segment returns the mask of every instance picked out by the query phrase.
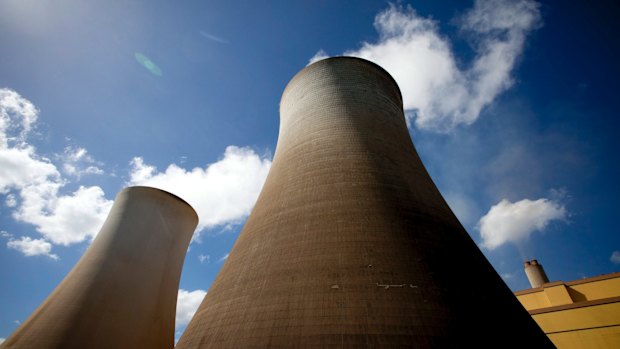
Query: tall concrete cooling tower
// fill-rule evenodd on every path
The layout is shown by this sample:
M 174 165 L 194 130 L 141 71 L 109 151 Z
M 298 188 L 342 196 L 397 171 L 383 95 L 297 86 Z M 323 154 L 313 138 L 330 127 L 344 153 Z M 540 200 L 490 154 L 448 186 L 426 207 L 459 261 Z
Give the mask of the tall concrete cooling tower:
M 181 270 L 187 248 L 198 221 L 195 211 L 184 201 L 173 195 L 157 189 L 144 187 L 129 187 L 118 194 L 108 217 L 96 238 L 80 260 L 62 282 L 35 312 L 0 346 L 4 349 L 13 348 L 33 349 L 136 348 L 173 349 L 174 345 L 174 334 L 176 301 Z
M 176 347 L 180 349 L 210 348 L 319 347 L 443 347 L 447 348 L 514 347 L 544 348 L 553 347 L 482 254 L 447 205 L 426 171 L 412 144 L 405 121 L 401 95 L 395 82 L 388 73 L 375 64 L 356 58 L 339 57 L 323 60 L 306 67 L 293 78 L 284 91 L 280 106 L 281 123 L 278 143 L 271 170 L 256 205 L 222 269 Z

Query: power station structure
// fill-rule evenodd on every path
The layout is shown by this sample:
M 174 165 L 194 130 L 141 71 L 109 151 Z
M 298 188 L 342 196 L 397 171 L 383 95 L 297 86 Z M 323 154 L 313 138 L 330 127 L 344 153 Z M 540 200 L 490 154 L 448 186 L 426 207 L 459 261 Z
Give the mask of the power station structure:
M 280 105 L 281 122 L 277 147 L 270 172 L 254 208 L 222 269 L 177 345 L 177 349 L 294 347 L 383 348 L 408 347 L 432 348 L 511 347 L 553 348 L 552 344 L 517 300 L 483 255 L 449 208 L 428 174 L 415 150 L 407 129 L 400 90 L 390 75 L 376 64 L 357 58 L 337 57 L 316 62 L 299 72 L 286 87 Z
M 94 241 L 72 270 L 61 283 L 39 307 L 0 347 L 4 349 L 44 349 L 125 348 L 170 349 L 174 347 L 175 309 L 180 276 L 185 254 L 198 220 L 196 213 L 190 206 L 178 197 L 158 189 L 143 187 L 129 187 L 118 193 L 108 217 Z
M 379 66 L 359 58 L 339 57 L 323 60 L 306 67 L 293 78 L 284 91 L 280 106 L 281 122 L 278 143 L 270 172 L 255 206 L 227 260 L 179 342 L 177 349 L 296 347 L 378 348 L 413 347 L 427 348 L 554 347 L 496 273 L 449 208 L 423 166 L 407 130 L 400 91 L 392 77 Z M 130 187 L 120 192 L 101 231 L 74 268 L 46 300 L 0 347 L 4 349 L 128 348 L 173 349 L 176 299 L 184 256 L 198 221 L 195 211 L 179 197 L 151 187 Z
M 560 281 L 550 282 L 541 264 L 537 260 L 525 261 L 524 269 L 532 288 L 515 292 L 516 297 L 558 349 L 577 349 L 584 348 L 613 349 L 620 348 L 620 272 L 579 279 L 568 282 Z
M 532 288 L 536 288 L 540 287 L 544 284 L 550 282 L 546 274 L 542 265 L 536 259 L 532 259 L 534 260 L 524 262 L 524 270 L 527 278 Z

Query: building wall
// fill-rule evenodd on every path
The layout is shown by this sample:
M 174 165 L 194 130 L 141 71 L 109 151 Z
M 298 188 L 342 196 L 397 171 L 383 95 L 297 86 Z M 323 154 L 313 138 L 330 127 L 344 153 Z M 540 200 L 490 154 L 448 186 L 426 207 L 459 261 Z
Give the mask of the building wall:
M 560 281 L 545 284 L 541 287 L 515 292 L 517 298 L 557 347 L 562 349 L 579 348 L 620 348 L 620 273 L 614 273 L 565 283 Z

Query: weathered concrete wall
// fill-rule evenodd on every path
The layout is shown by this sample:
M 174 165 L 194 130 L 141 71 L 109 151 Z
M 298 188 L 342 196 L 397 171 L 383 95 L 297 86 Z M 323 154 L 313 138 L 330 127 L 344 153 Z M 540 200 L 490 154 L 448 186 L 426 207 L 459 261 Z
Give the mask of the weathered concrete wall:
M 186 203 L 174 195 L 157 189 L 144 187 L 129 187 L 118 194 L 108 217 L 96 238 L 70 273 L 37 310 L 0 346 L 4 349 L 14 348 L 33 349 L 135 348 L 170 349 L 174 347 L 174 328 L 176 301 L 181 270 L 187 248 L 198 221 L 195 211 Z
M 372 63 L 357 58 L 332 58 L 310 65 L 295 76 L 284 91 L 280 107 L 281 121 L 279 140 L 271 170 L 255 207 L 226 262 L 178 344 L 177 349 L 209 348 L 292 347 L 446 347 L 545 347 L 551 344 L 490 265 L 450 210 L 427 173 L 414 148 L 406 126 L 399 89 L 387 72 Z

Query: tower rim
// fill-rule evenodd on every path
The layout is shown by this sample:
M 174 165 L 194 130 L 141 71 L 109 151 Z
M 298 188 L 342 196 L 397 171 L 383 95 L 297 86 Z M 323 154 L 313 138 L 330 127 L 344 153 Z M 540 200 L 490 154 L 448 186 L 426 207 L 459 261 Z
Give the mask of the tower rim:
M 352 56 L 343 56 L 336 56 L 325 58 L 310 64 L 305 67 L 301 70 L 296 73 L 290 80 L 286 86 L 281 96 L 280 101 L 284 100 L 284 98 L 291 86 L 293 86 L 298 78 L 303 75 L 304 75 L 309 71 L 321 65 L 328 64 L 335 61 L 341 61 L 348 60 L 357 61 L 372 66 L 385 75 L 391 81 L 395 88 L 398 94 L 399 100 L 401 107 L 403 106 L 403 98 L 402 93 L 398 84 L 394 77 L 384 68 L 378 64 L 372 61 L 363 58 Z
M 190 210 L 198 222 L 199 217 L 194 207 L 185 200 L 177 195 L 163 189 L 155 187 L 143 185 L 136 185 L 132 186 L 126 187 L 117 194 L 118 195 L 123 193 L 127 193 L 133 191 L 149 191 L 155 193 L 159 193 L 170 198 L 170 199 L 178 201 Z

